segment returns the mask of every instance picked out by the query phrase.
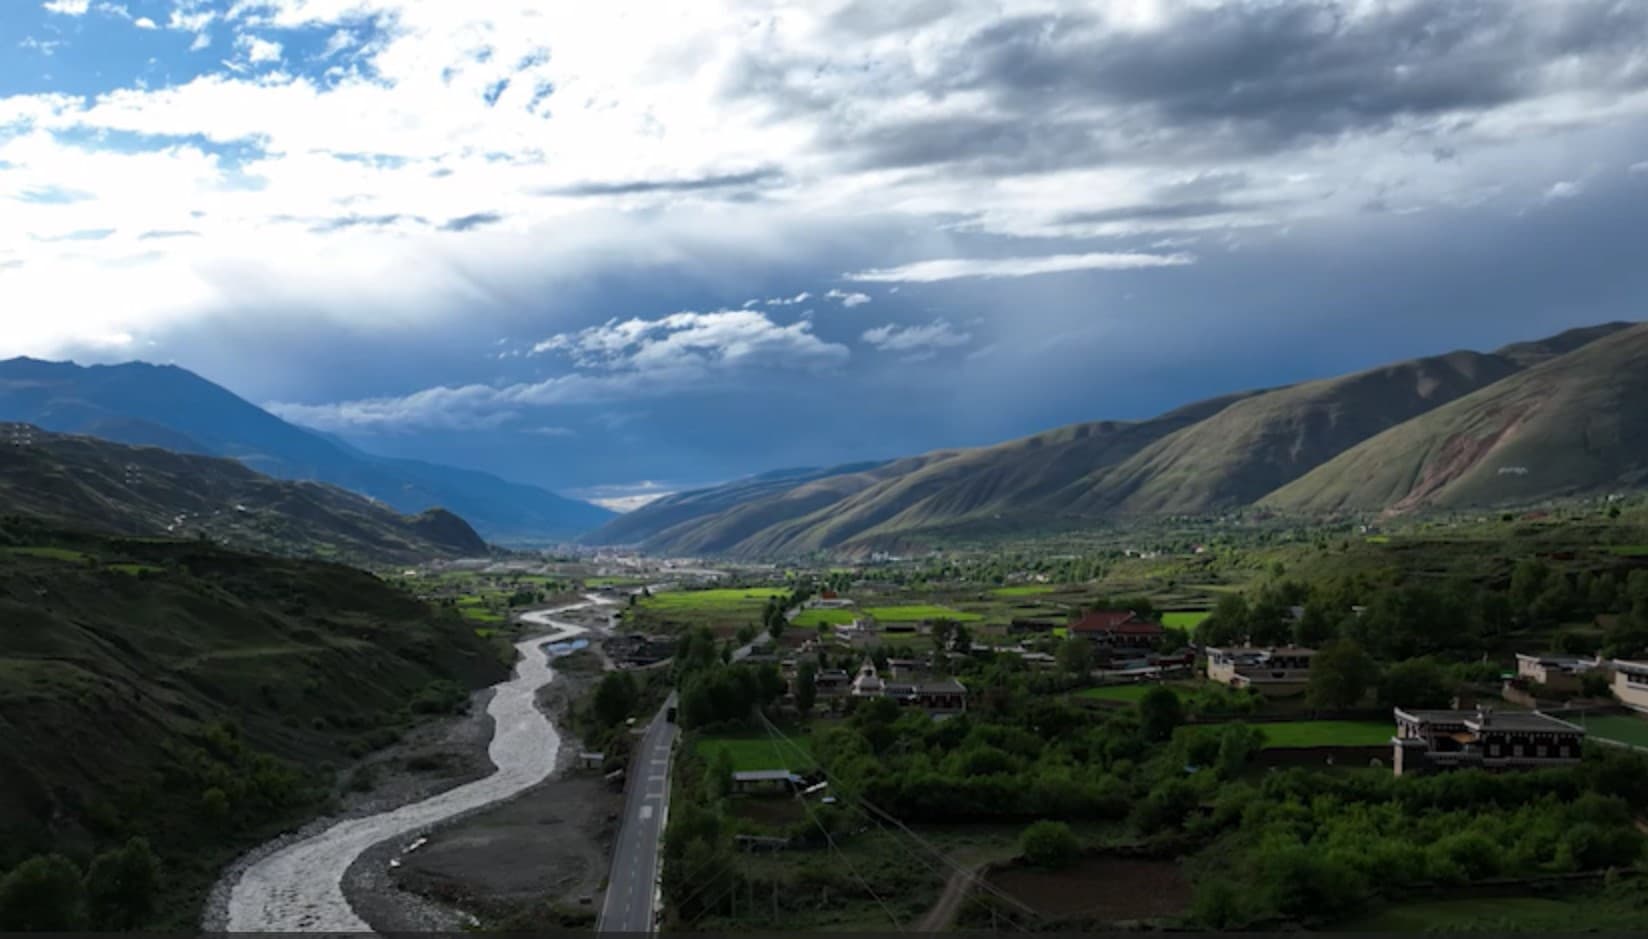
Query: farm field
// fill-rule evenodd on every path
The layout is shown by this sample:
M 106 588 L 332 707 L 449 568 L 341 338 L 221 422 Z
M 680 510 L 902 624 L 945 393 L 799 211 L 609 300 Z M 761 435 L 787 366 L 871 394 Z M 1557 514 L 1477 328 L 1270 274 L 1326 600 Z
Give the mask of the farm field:
M 1497 934 L 1524 932 L 1563 934 L 1603 931 L 1628 932 L 1641 930 L 1643 914 L 1628 897 L 1610 897 L 1605 890 L 1601 896 L 1556 897 L 1489 897 L 1402 903 L 1334 926 L 1336 932 L 1406 934 L 1417 933 L 1474 933 Z
M 947 607 L 934 605 L 898 605 L 867 608 L 866 612 L 881 622 L 912 622 L 924 620 L 949 619 L 959 622 L 978 622 L 984 618 L 981 614 L 964 612 Z
M 804 735 L 789 734 L 789 744 L 765 734 L 722 734 L 699 736 L 695 742 L 694 752 L 707 763 L 713 762 L 718 751 L 730 752 L 734 772 L 778 769 L 786 769 L 798 772 L 810 768 L 810 738 Z M 796 765 L 798 761 L 797 748 L 809 754 L 809 766 Z
M 1648 747 L 1648 720 L 1628 715 L 1605 715 L 1603 716 L 1591 716 L 1575 721 L 1585 727 L 1589 735 L 1641 747 Z
M 1204 620 L 1210 615 L 1210 611 L 1180 611 L 1162 613 L 1162 625 L 1170 629 L 1185 631 L 1192 631 Z
M 1154 688 L 1166 687 L 1180 694 L 1181 689 L 1171 685 L 1162 685 L 1155 683 L 1133 683 L 1135 684 L 1115 685 L 1083 689 L 1077 693 L 1077 697 L 1097 700 L 1135 703 L 1139 701 Z
M 997 597 L 1009 598 L 1044 595 L 1054 593 L 1060 589 L 1056 586 L 1049 584 L 1030 584 L 995 588 L 992 592 Z
M 760 609 L 770 597 L 786 595 L 789 591 L 782 587 L 749 587 L 745 588 L 722 588 L 694 591 L 674 591 L 658 593 L 641 601 L 641 606 L 661 611 L 698 611 L 751 606 Z
M 89 556 L 83 552 L 67 549 L 52 547 L 8 547 L 1 550 L 8 554 L 18 556 L 75 563 L 86 561 Z
M 1048 918 L 1083 916 L 1113 922 L 1171 918 L 1184 915 L 1191 902 L 1191 886 L 1177 864 L 1169 861 L 1093 857 L 1065 870 L 1051 871 L 1019 866 L 990 874 L 991 884 Z
M 1369 721 L 1294 721 L 1256 725 L 1265 733 L 1267 749 L 1330 746 L 1373 746 L 1387 743 L 1394 734 L 1392 723 Z
M 847 609 L 813 609 L 801 611 L 791 620 L 794 626 L 806 628 L 816 628 L 820 625 L 846 625 L 852 623 L 857 615 L 854 611 Z

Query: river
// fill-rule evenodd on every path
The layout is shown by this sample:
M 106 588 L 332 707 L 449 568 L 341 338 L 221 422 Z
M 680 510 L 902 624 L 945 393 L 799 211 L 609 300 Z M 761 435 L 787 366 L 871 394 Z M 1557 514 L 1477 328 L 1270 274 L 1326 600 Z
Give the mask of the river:
M 487 710 L 494 728 L 488 752 L 496 770 L 490 775 L 416 803 L 376 815 L 342 821 L 319 834 L 280 849 L 245 869 L 232 888 L 228 903 L 229 932 L 370 932 L 370 926 L 356 915 L 342 892 L 341 881 L 346 870 L 366 849 L 389 839 L 405 837 L 456 816 L 510 797 L 541 782 L 553 772 L 562 739 L 553 724 L 536 706 L 537 691 L 555 678 L 546 648 L 588 631 L 583 627 L 553 620 L 558 614 L 607 602 L 592 596 L 588 602 L 524 615 L 522 621 L 550 632 L 515 644 L 521 658 L 513 678 L 496 686 Z

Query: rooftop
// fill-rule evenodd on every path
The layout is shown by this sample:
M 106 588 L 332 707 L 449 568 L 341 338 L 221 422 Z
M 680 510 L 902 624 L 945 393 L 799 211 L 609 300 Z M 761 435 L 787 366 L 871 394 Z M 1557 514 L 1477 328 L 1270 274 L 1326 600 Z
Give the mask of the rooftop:
M 787 769 L 773 769 L 771 770 L 737 771 L 732 774 L 734 782 L 781 782 L 790 781 L 798 777 Z
M 1423 724 L 1460 725 L 1478 731 L 1488 728 L 1497 730 L 1557 733 L 1585 733 L 1583 728 L 1538 711 L 1450 710 L 1405 710 L 1398 708 L 1394 712 L 1397 719 Z

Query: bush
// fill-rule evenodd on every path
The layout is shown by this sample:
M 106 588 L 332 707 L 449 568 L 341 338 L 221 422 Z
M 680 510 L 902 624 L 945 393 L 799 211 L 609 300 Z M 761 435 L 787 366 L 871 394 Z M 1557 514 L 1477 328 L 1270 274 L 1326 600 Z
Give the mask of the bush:
M 80 871 L 72 861 L 60 855 L 55 854 L 36 857 L 24 862 L 0 880 L 0 932 L 69 931 L 79 928 L 83 921 L 84 890 Z
M 1025 829 L 1020 838 L 1020 849 L 1025 859 L 1035 866 L 1054 869 L 1068 867 L 1078 859 L 1081 851 L 1080 842 L 1066 823 L 1044 820 L 1034 823 Z
M 121 848 L 99 854 L 90 866 L 85 879 L 87 907 L 91 922 L 94 928 L 125 931 L 140 927 L 152 913 L 159 884 L 159 861 L 144 838 L 132 838 Z

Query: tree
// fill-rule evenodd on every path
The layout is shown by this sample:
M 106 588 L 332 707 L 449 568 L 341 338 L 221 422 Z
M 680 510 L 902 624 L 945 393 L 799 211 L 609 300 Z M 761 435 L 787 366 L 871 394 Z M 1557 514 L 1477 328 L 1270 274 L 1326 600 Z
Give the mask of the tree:
M 1334 709 L 1351 708 L 1360 703 L 1377 678 L 1377 667 L 1360 644 L 1349 638 L 1334 641 L 1320 649 L 1311 664 L 1307 698 L 1313 706 Z
M 1204 646 L 1223 646 L 1239 641 L 1248 634 L 1250 609 L 1245 597 L 1240 594 L 1227 594 L 1221 598 L 1210 615 L 1197 626 L 1196 633 L 1197 644 Z
M 142 926 L 152 912 L 159 885 L 159 862 L 145 838 L 133 838 L 120 848 L 99 854 L 92 862 L 85 879 L 87 908 L 91 923 L 95 928 L 124 931 Z
M 1183 708 L 1178 696 L 1172 689 L 1158 684 L 1145 694 L 1139 702 L 1141 728 L 1146 738 L 1153 741 L 1167 740 L 1183 720 Z
M 1383 706 L 1407 708 L 1446 708 L 1452 699 L 1451 690 L 1440 667 L 1428 659 L 1414 659 L 1395 664 L 1385 671 L 1379 685 L 1379 698 Z
M 53 854 L 31 858 L 21 864 L 0 880 L 0 932 L 62 932 L 79 928 L 83 920 L 83 886 L 80 871 L 72 861 L 60 855 Z
M 1524 559 L 1517 564 L 1513 571 L 1510 587 L 1510 599 L 1513 606 L 1520 615 L 1527 616 L 1536 599 L 1545 591 L 1551 578 L 1551 571 L 1545 564 L 1536 559 Z
M 593 701 L 594 716 L 602 727 L 612 727 L 624 721 L 630 716 L 638 701 L 638 695 L 633 678 L 628 672 L 610 672 L 603 677 L 596 690 Z
M 1092 646 L 1088 640 L 1077 637 L 1071 637 L 1064 640 L 1059 647 L 1056 655 L 1059 666 L 1069 674 L 1085 677 L 1091 671 L 1094 657 Z
M 1335 638 L 1339 631 L 1339 623 L 1345 611 L 1336 611 L 1320 600 L 1312 600 L 1305 604 L 1302 615 L 1293 625 L 1293 640 L 1296 645 L 1308 648 L 1316 648 Z
M 798 711 L 804 716 L 809 715 L 816 703 L 817 696 L 816 675 L 816 668 L 812 663 L 804 662 L 797 668 L 794 697 Z
M 971 636 L 967 625 L 957 622 L 951 641 L 951 649 L 958 654 L 965 656 L 970 655 L 972 647 Z
M 1027 862 L 1035 866 L 1056 869 L 1068 867 L 1079 858 L 1081 851 L 1080 842 L 1065 822 L 1043 820 L 1030 824 L 1020 836 L 1020 850 Z

